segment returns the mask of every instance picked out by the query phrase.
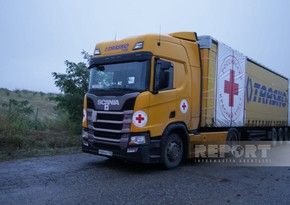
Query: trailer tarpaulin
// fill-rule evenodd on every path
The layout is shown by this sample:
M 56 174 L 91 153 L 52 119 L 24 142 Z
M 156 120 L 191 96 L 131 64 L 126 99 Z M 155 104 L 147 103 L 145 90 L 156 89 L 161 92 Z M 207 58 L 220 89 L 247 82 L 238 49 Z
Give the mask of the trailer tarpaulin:
M 218 49 L 216 75 L 216 89 L 215 118 L 216 126 L 219 127 L 244 126 L 244 106 L 245 78 L 246 56 L 234 50 L 225 44 L 218 42 Z

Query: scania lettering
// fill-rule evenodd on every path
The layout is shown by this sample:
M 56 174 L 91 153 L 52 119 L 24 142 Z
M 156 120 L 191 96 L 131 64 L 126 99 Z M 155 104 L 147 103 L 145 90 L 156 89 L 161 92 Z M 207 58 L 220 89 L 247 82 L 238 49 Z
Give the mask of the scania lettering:
M 196 147 L 205 146 L 215 143 L 229 145 L 236 141 L 281 140 L 289 140 L 288 101 L 288 79 L 282 75 L 258 63 L 221 42 L 209 36 L 198 36 L 193 32 L 177 32 L 168 35 L 148 34 L 116 41 L 98 43 L 95 48 L 93 56 L 89 64 L 90 76 L 88 93 L 84 96 L 83 125 L 83 152 L 115 158 L 144 163 L 162 163 L 166 169 L 176 168 L 183 159 L 195 158 L 197 152 Z
M 97 103 L 98 101 L 98 105 L 119 105 L 119 101 L 117 100 L 98 100 Z

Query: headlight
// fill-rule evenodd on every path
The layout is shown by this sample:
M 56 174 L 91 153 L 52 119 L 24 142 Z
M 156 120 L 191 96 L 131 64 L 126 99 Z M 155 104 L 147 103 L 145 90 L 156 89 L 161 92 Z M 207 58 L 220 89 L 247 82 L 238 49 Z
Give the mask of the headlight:
M 88 142 L 89 137 L 88 132 L 87 132 L 83 130 L 82 129 L 82 133 L 83 145 L 88 146 L 89 145 Z
M 146 142 L 146 137 L 144 136 L 131 136 L 130 138 L 129 145 L 136 145 L 145 144 Z
M 82 138 L 87 141 L 88 141 L 88 132 L 83 130 L 82 131 Z

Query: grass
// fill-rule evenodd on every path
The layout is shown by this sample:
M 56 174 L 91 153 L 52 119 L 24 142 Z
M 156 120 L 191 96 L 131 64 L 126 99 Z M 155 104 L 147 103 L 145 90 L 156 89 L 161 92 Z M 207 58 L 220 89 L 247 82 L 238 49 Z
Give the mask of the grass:
M 0 111 L 3 110 L 3 105 L 5 104 L 9 105 L 9 100 L 14 99 L 18 101 L 23 101 L 27 100 L 33 107 L 35 115 L 38 108 L 38 116 L 40 119 L 44 119 L 48 118 L 49 119 L 53 119 L 57 118 L 58 113 L 55 109 L 56 103 L 53 101 L 48 100 L 52 97 L 57 95 L 58 94 L 49 93 L 37 92 L 25 90 L 17 90 L 11 91 L 7 89 L 1 88 L 0 89 Z
M 55 97 L 57 94 L 19 90 L 12 91 L 2 88 L 0 91 L 0 160 L 37 156 L 43 156 L 80 151 L 81 137 L 73 133 L 68 129 L 70 126 L 70 121 L 67 113 L 63 113 L 56 110 L 56 102 L 50 100 L 51 97 Z

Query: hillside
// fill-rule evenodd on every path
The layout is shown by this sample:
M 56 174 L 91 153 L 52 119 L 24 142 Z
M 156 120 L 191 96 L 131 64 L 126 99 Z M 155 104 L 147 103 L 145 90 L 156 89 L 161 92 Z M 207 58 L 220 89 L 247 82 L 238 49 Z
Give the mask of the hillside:
M 8 89 L 0 88 L 0 160 L 13 158 L 17 158 L 25 156 L 36 156 L 49 155 L 69 150 L 80 150 L 81 140 L 80 136 L 73 133 L 70 129 L 70 119 L 67 113 L 61 112 L 56 110 L 57 103 L 51 100 L 52 97 L 56 97 L 58 94 L 47 93 L 22 90 L 9 91 Z
M 11 103 L 11 100 L 15 100 L 18 102 L 28 101 L 29 105 L 31 105 L 35 116 L 37 113 L 37 118 L 42 119 L 56 119 L 57 115 L 57 113 L 55 109 L 56 105 L 57 105 L 56 102 L 50 100 L 50 98 L 56 96 L 57 94 L 38 92 L 23 90 L 19 90 L 11 91 L 7 89 L 1 88 L 0 89 L 0 112 L 4 110 L 10 109 L 9 108 L 9 103 Z

